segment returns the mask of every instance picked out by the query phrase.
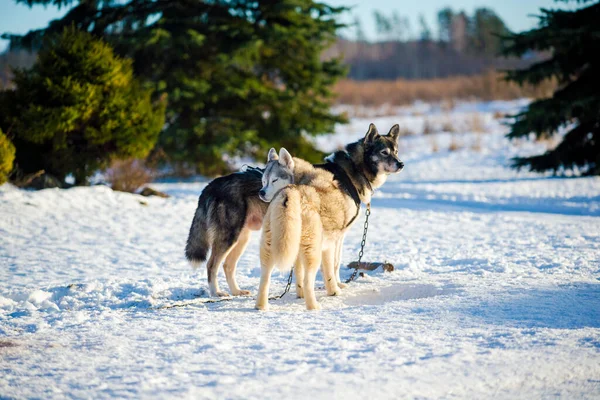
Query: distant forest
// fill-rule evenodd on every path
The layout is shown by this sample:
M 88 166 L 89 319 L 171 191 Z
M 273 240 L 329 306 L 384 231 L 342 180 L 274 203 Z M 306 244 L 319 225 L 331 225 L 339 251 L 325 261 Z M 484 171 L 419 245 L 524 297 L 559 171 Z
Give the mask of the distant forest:
M 524 67 L 545 57 L 545 54 L 531 53 L 521 58 L 505 58 L 499 56 L 502 46 L 502 37 L 510 33 L 504 21 L 490 8 L 478 8 L 470 16 L 463 11 L 457 12 L 448 7 L 437 12 L 437 25 L 435 32 L 421 15 L 416 31 L 411 25 L 408 19 L 395 12 L 389 15 L 376 11 L 373 16 L 376 26 L 377 36 L 375 41 L 368 41 L 365 36 L 360 19 L 355 19 L 353 26 L 354 36 L 341 38 L 325 53 L 324 57 L 341 56 L 350 67 L 348 78 L 358 80 L 430 79 L 461 75 L 477 75 L 491 69 L 511 69 Z
M 398 79 L 417 80 L 441 78 L 460 75 L 478 75 L 490 69 L 507 69 L 522 68 L 545 57 L 545 54 L 531 53 L 521 58 L 506 58 L 498 56 L 502 45 L 502 36 L 510 33 L 503 20 L 490 8 L 478 8 L 470 15 L 462 11 L 456 12 L 450 8 L 444 8 L 437 13 L 437 26 L 434 30 L 428 25 L 424 17 L 420 17 L 416 28 L 412 27 L 409 20 L 395 12 L 388 15 L 378 11 L 374 12 L 377 36 L 374 41 L 368 41 L 365 36 L 360 19 L 356 19 L 352 25 L 353 37 L 341 37 L 323 54 L 324 58 L 341 56 L 350 69 L 347 77 L 354 80 L 394 80 Z M 35 60 L 35 55 L 22 51 L 10 51 L 0 55 L 0 89 L 10 84 L 10 67 L 30 67 Z

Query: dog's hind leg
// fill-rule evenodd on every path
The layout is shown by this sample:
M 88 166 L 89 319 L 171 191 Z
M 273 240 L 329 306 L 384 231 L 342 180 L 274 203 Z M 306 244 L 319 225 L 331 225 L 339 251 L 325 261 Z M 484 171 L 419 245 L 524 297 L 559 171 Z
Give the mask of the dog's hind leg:
M 334 274 L 335 278 L 337 281 L 338 287 L 342 289 L 348 286 L 341 281 L 340 274 L 341 262 L 344 237 L 343 234 L 336 243 L 335 255 L 334 266 L 335 271 Z
M 320 310 L 321 306 L 316 299 L 315 290 L 314 291 L 316 277 L 321 261 L 321 253 L 319 249 L 303 256 L 303 261 L 305 268 L 304 285 L 303 292 L 307 310 Z
M 224 259 L 227 255 L 229 249 L 225 248 L 216 244 L 215 243 L 212 250 L 211 255 L 207 263 L 207 275 L 210 292 L 210 296 L 217 296 L 221 297 L 228 296 L 227 292 L 220 291 L 217 278 L 219 268 Z
M 273 271 L 274 265 L 264 264 L 261 267 L 261 276 L 260 283 L 255 306 L 256 309 L 266 311 L 268 308 L 268 301 L 269 289 L 272 271 Z
M 247 290 L 241 290 L 237 283 L 235 274 L 238 261 L 245 249 L 250 239 L 250 230 L 246 228 L 243 228 L 239 236 L 238 241 L 234 244 L 226 258 L 224 264 L 224 270 L 229 288 L 232 295 L 237 296 L 247 296 L 251 294 L 251 292 Z
M 299 255 L 295 263 L 294 269 L 296 278 L 296 290 L 297 298 L 304 298 L 304 293 L 303 289 L 305 272 L 304 271 L 304 267 L 301 261 L 300 255 Z
M 328 296 L 335 296 L 341 294 L 341 290 L 338 285 L 334 264 L 337 247 L 337 240 L 336 245 L 327 249 L 323 251 L 322 262 L 322 269 L 323 277 Z
M 315 295 L 315 281 L 317 273 L 322 261 L 322 227 L 320 219 L 311 214 L 303 218 L 303 226 L 302 239 L 300 251 L 300 260 L 304 268 L 304 283 L 303 292 L 307 310 L 320 310 L 321 306 L 318 302 Z
M 271 275 L 274 265 L 270 247 L 271 241 L 271 233 L 269 224 L 266 220 L 261 239 L 260 257 L 261 267 L 261 277 L 256 301 L 255 308 L 263 311 L 268 309 L 268 298 Z

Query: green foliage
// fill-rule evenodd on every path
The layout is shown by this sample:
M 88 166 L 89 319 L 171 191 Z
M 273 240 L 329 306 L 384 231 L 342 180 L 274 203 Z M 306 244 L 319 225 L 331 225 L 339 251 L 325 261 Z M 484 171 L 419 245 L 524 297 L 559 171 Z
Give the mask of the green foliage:
M 15 156 L 15 147 L 2 131 L 0 129 L 0 185 L 6 182 L 13 168 L 13 163 Z
M 113 2 L 92 2 L 80 0 L 61 20 L 55 21 L 46 29 L 30 32 L 23 37 L 9 36 L 12 46 L 35 47 L 45 35 L 74 23 L 78 28 L 102 37 L 111 44 L 119 54 L 133 59 L 136 75 L 143 79 L 145 86 L 156 90 L 157 96 L 168 93 L 167 124 L 158 142 L 173 162 L 196 166 L 200 173 L 214 174 L 226 171 L 223 153 L 233 156 L 260 153 L 261 160 L 267 148 L 287 143 L 294 155 L 307 157 L 313 153 L 307 149 L 305 136 L 331 132 L 335 124 L 344 121 L 343 117 L 331 114 L 332 86 L 346 72 L 338 59 L 321 60 L 321 52 L 335 40 L 336 31 L 342 26 L 333 19 L 345 10 L 310 0 L 247 1 L 164 1 L 144 0 Z M 44 4 L 49 0 L 27 0 L 27 4 Z
M 67 27 L 58 35 L 48 36 L 36 62 L 30 70 L 14 70 L 16 90 L 3 92 L 0 101 L 7 111 L 0 122 L 3 128 L 12 135 L 17 148 L 16 161 L 19 168 L 23 173 L 31 173 L 42 169 L 63 181 L 66 175 L 73 174 L 77 184 L 83 184 L 94 171 L 105 166 L 113 159 L 146 156 L 155 144 L 160 130 L 164 123 L 164 102 L 152 103 L 150 90 L 142 88 L 134 78 L 130 61 L 115 56 L 110 46 L 87 33 L 78 31 L 72 27 Z
M 509 37 L 505 54 L 521 56 L 531 50 L 552 51 L 554 55 L 550 59 L 533 65 L 527 69 L 507 72 L 507 78 L 520 84 L 529 83 L 537 84 L 549 78 L 557 78 L 560 87 L 551 97 L 532 102 L 526 111 L 516 115 L 508 138 L 529 137 L 533 132 L 536 138 L 546 138 L 557 134 L 563 128 L 566 132 L 561 143 L 554 149 L 533 157 L 516 158 L 513 165 L 517 168 L 527 167 L 533 171 L 543 171 L 552 170 L 556 173 L 568 169 L 576 169 L 585 174 L 600 175 L 600 66 L 596 54 L 600 44 L 600 1 L 594 0 L 592 5 L 574 10 L 550 10 L 542 9 L 538 28 Z

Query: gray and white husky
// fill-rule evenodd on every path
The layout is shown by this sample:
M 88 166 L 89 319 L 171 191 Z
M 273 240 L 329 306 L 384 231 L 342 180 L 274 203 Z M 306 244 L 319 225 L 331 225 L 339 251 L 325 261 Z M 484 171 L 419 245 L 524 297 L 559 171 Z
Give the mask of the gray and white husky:
M 239 289 L 235 277 L 236 265 L 248 242 L 251 230 L 260 230 L 268 205 L 267 201 L 272 200 L 280 190 L 292 183 L 301 185 L 307 182 L 306 176 L 297 179 L 296 172 L 301 171 L 304 175 L 306 168 L 295 169 L 295 161 L 284 148 L 275 159 L 275 149 L 271 149 L 265 170 L 253 168 L 213 180 L 202 192 L 190 231 L 185 252 L 188 260 L 195 266 L 205 262 L 210 251 L 207 267 L 208 281 L 212 297 L 228 295 L 218 289 L 217 274 L 220 264 L 224 262 L 225 275 L 232 295 L 250 295 L 249 291 Z M 398 159 L 398 145 L 399 127 L 395 124 L 386 135 L 380 135 L 374 124 L 370 125 L 365 137 L 326 157 L 325 163 L 314 165 L 316 171 L 323 171 L 343 198 L 342 210 L 347 217 L 346 227 L 332 250 L 336 285 L 328 287 L 328 294 L 333 295 L 343 286 L 339 277 L 343 234 L 352 225 L 359 213 L 361 203 L 370 204 L 372 193 L 384 183 L 389 174 L 399 172 L 405 165 Z M 302 281 L 297 283 L 297 294 L 302 297 Z

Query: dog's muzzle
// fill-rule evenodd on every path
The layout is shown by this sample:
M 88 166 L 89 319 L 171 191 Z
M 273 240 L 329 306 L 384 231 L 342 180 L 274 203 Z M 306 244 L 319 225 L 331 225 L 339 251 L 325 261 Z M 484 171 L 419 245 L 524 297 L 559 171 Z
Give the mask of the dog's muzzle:
M 265 196 L 266 196 L 266 191 L 263 189 L 261 189 L 258 194 L 260 199 L 265 202 L 269 202 L 269 200 L 267 200 Z
M 397 173 L 401 171 L 404 167 L 404 163 L 403 162 L 399 160 L 395 160 L 393 163 L 389 163 L 384 167 L 386 172 L 389 173 Z

